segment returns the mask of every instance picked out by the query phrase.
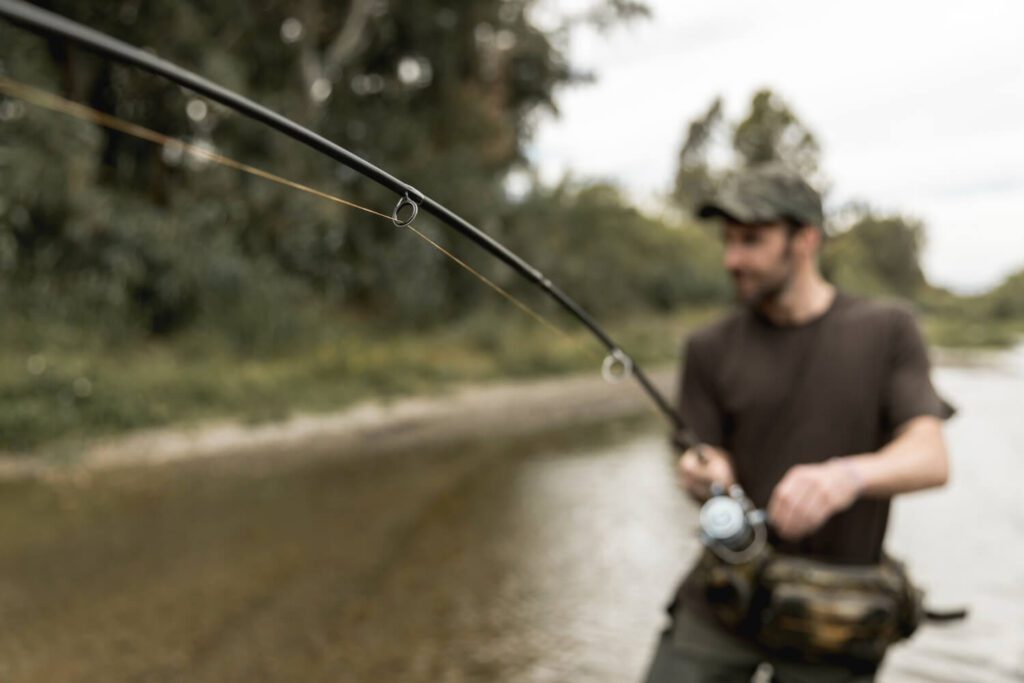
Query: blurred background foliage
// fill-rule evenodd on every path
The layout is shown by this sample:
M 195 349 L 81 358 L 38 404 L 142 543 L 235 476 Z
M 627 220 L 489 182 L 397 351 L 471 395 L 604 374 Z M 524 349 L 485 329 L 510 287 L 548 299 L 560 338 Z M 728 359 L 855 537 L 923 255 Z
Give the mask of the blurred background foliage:
M 539 334 L 514 308 L 410 233 L 380 219 L 213 165 L 171 146 L 161 147 L 0 96 L 0 428 L 0 450 L 25 448 L 54 437 L 115 430 L 216 414 L 279 415 L 295 408 L 328 408 L 362 397 L 428 388 L 440 382 L 591 367 L 594 359 L 547 333 Z M 720 99 L 687 126 L 673 191 L 661 213 L 644 212 L 612 185 L 566 179 L 552 187 L 536 181 L 526 151 L 539 116 L 556 111 L 555 92 L 593 77 L 567 63 L 567 37 L 582 23 L 603 29 L 647 15 L 642 2 L 596 0 L 581 13 L 536 22 L 536 0 L 221 1 L 51 0 L 38 4 L 147 49 L 264 103 L 422 189 L 521 254 L 628 342 L 641 360 L 670 360 L 687 323 L 730 301 L 716 233 L 687 219 L 689 209 L 735 169 L 771 160 L 788 162 L 824 186 L 819 143 L 786 102 L 768 90 L 754 93 L 744 119 L 726 122 Z M 216 105 L 156 78 L 0 22 L 0 73 L 389 214 L 396 198 L 358 175 Z M 934 328 L 955 343 L 1008 343 L 1024 314 L 1024 272 L 984 296 L 965 298 L 929 286 L 918 263 L 926 228 L 915 220 L 854 204 L 837 211 L 823 266 L 830 277 L 852 292 L 905 298 L 948 324 Z M 474 267 L 555 318 L 559 312 L 494 259 L 424 217 L 416 225 Z M 572 344 L 592 343 L 573 328 Z

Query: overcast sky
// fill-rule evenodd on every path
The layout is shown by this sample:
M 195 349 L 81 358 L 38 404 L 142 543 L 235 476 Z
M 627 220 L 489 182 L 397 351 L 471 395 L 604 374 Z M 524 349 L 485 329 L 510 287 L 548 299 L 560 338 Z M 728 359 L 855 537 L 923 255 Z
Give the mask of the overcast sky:
M 546 180 L 556 180 L 568 170 L 576 176 L 614 179 L 642 203 L 665 193 L 671 185 L 676 157 L 688 121 L 705 110 L 716 94 L 725 97 L 728 118 L 742 116 L 754 90 L 767 85 L 783 96 L 822 143 L 825 174 L 832 180 L 831 204 L 862 198 L 883 209 L 914 215 L 926 223 L 928 240 L 923 263 L 930 281 L 964 292 L 984 290 L 1024 265 L 1024 3 L 1019 0 L 823 2 L 819 0 L 712 1 L 648 0 L 655 16 L 604 35 L 579 31 L 570 45 L 574 64 L 595 71 L 597 83 L 563 90 L 558 99 L 562 117 L 543 122 L 530 152 Z M 568 0 L 551 0 L 562 9 L 575 3 Z

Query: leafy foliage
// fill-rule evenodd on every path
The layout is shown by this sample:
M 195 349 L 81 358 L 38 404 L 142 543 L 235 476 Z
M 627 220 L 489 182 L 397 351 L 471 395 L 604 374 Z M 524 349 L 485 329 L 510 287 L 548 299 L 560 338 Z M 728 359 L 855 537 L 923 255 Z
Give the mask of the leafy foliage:
M 782 163 L 796 170 L 808 179 L 820 181 L 820 147 L 815 136 L 799 119 L 789 106 L 779 95 L 768 89 L 763 89 L 752 95 L 748 112 L 742 120 L 731 122 L 724 120 L 724 101 L 715 97 L 706 111 L 688 124 L 687 133 L 679 154 L 672 198 L 683 209 L 690 212 L 705 199 L 713 194 L 723 180 L 740 169 L 771 162 Z
M 869 295 L 894 295 L 913 300 L 918 298 L 927 286 L 920 264 L 920 253 L 923 246 L 924 226 L 920 222 L 897 215 L 879 215 L 866 208 L 860 208 L 858 216 L 850 227 L 830 239 L 823 254 L 822 269 L 829 278 L 847 290 Z
M 721 303 L 728 300 L 729 288 L 721 268 L 718 242 L 691 224 L 668 227 L 664 221 L 647 216 L 631 205 L 616 188 L 608 185 L 577 185 L 564 181 L 554 188 L 536 188 L 513 213 L 508 240 L 567 291 L 579 294 L 578 301 L 588 310 L 602 317 L 637 311 L 668 312 L 689 304 Z
M 1015 320 L 1020 321 L 1024 320 L 1024 269 L 1004 279 L 1004 283 L 985 296 L 985 302 L 989 311 L 993 317 L 1003 320 Z
M 809 179 L 819 171 L 820 148 L 815 136 L 796 116 L 785 102 L 770 90 L 765 89 L 754 93 L 747 117 L 736 126 L 733 136 L 733 145 L 744 166 L 753 166 L 774 161 L 786 164 Z
M 712 195 L 717 185 L 718 180 L 710 167 L 708 158 L 716 131 L 722 124 L 722 98 L 715 98 L 705 113 L 692 121 L 688 127 L 687 135 L 679 154 L 672 198 L 688 212 L 692 212 L 703 200 Z
M 165 336 L 198 326 L 220 329 L 246 347 L 272 346 L 283 328 L 301 335 L 303 300 L 369 313 L 400 326 L 421 327 L 472 311 L 491 296 L 461 270 L 409 235 L 380 220 L 313 200 L 290 190 L 206 164 L 188 155 L 7 100 L 0 142 L 7 179 L 0 191 L 0 266 L 9 276 L 9 303 L 30 308 L 54 296 L 67 303 L 60 314 Z M 563 16 L 560 28 L 543 30 L 534 22 L 535 1 L 485 0 L 456 4 L 446 0 L 353 0 L 344 4 L 313 0 L 299 4 L 273 0 L 262 4 L 105 0 L 87 4 L 50 0 L 42 5 L 185 65 L 306 124 L 398 176 L 414 181 L 429 195 L 494 232 L 511 231 L 532 211 L 532 224 L 542 227 L 577 217 L 575 201 L 555 192 L 520 206 L 506 198 L 505 175 L 526 165 L 524 151 L 539 110 L 553 110 L 556 88 L 586 78 L 568 65 L 563 36 L 581 22 L 604 27 L 647 14 L 641 2 L 598 0 L 579 14 Z M 0 27 L 3 72 L 135 122 L 388 212 L 395 198 L 360 176 L 312 154 L 217 105 L 149 75 L 104 61 L 55 39 L 42 39 L 5 24 Z M 607 256 L 623 250 L 633 236 L 625 229 L 608 235 Z M 475 248 L 461 240 L 444 240 L 454 254 L 481 263 Z M 672 233 L 648 220 L 643 228 L 666 239 Z M 479 268 L 493 276 L 500 268 L 485 258 Z M 678 294 L 659 293 L 660 301 L 680 302 Z M 575 277 L 575 286 L 594 286 L 586 277 Z M 566 288 L 590 301 L 589 293 Z

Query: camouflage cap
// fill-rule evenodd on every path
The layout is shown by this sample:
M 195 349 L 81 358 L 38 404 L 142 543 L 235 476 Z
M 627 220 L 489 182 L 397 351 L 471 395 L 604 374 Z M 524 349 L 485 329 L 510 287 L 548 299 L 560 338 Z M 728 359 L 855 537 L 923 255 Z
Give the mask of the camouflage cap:
M 702 218 L 720 217 L 743 224 L 753 225 L 783 221 L 792 221 L 802 225 L 822 226 L 824 220 L 821 195 L 815 190 L 796 172 L 778 163 L 768 163 L 744 170 L 728 179 L 714 196 L 698 206 L 697 215 Z

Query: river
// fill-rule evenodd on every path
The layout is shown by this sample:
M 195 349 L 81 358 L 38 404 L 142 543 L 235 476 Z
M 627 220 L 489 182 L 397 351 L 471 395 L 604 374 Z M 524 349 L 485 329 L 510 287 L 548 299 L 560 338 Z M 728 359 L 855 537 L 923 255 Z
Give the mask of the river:
M 697 550 L 694 507 L 675 489 L 670 455 L 656 421 L 636 418 L 519 441 L 472 439 L 429 451 L 378 454 L 363 458 L 302 457 L 295 453 L 214 459 L 0 483 L 0 681 L 233 681 L 452 682 L 635 681 L 642 675 L 671 591 Z M 886 682 L 1024 682 L 1024 470 L 1024 349 L 983 363 L 937 369 L 936 384 L 961 410 L 947 430 L 954 462 L 952 484 L 943 490 L 904 497 L 895 506 L 888 548 L 908 561 L 935 605 L 970 605 L 970 619 L 954 625 L 925 627 L 913 640 L 894 649 L 879 680 Z

